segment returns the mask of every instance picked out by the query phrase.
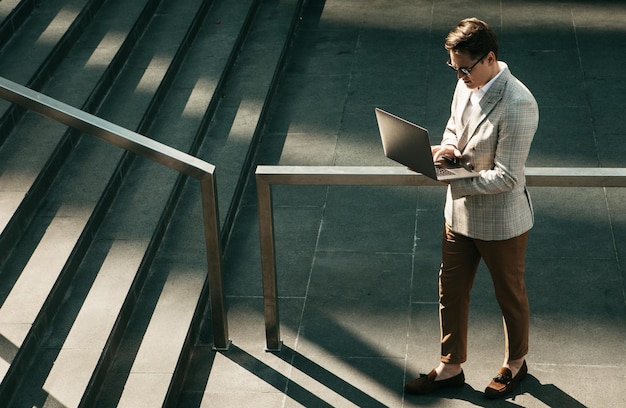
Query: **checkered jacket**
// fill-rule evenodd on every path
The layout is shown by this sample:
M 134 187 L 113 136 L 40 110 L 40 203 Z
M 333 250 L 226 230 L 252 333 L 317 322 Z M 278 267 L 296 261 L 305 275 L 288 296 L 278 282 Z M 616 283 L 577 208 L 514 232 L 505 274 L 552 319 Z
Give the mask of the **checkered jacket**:
M 451 114 L 443 136 L 442 143 L 457 146 L 462 152 L 464 161 L 480 173 L 480 177 L 453 181 L 449 185 L 444 213 L 446 221 L 454 232 L 480 240 L 503 240 L 517 236 L 527 231 L 532 227 L 534 220 L 532 205 L 525 183 L 525 164 L 538 123 L 538 106 L 530 91 L 510 73 L 507 66 L 495 81 L 480 102 L 480 109 L 474 109 L 466 128 L 469 138 L 465 146 L 459 146 L 463 130 L 460 121 L 471 92 L 460 79 L 457 84 L 451 107 Z

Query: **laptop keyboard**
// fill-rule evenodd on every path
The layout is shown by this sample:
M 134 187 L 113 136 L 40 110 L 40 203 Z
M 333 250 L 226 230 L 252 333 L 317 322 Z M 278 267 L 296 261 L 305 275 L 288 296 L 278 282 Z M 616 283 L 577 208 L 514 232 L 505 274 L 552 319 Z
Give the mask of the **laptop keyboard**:
M 444 168 L 439 167 L 435 166 L 436 170 L 437 176 L 442 176 L 455 175 L 455 173 Z

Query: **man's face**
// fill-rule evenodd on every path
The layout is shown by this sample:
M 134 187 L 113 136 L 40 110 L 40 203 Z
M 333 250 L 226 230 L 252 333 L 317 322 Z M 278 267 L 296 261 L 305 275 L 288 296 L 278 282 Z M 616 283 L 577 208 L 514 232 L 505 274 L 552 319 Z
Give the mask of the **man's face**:
M 491 52 L 481 58 L 476 59 L 472 59 L 469 53 L 450 51 L 449 54 L 451 66 L 457 69 L 457 77 L 463 80 L 466 86 L 470 89 L 479 89 L 493 78 L 492 62 L 496 62 Z M 462 72 L 461 68 L 469 69 L 470 73 L 466 74 Z

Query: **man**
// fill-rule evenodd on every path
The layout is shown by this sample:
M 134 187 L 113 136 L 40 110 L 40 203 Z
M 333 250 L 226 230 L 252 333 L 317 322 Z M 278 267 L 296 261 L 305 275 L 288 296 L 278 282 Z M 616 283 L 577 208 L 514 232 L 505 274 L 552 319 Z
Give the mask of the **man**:
M 458 81 L 451 106 L 451 113 L 441 144 L 432 148 L 434 161 L 439 161 L 445 157 L 454 158 L 480 172 L 479 177 L 449 182 L 444 213 L 445 223 L 442 241 L 442 262 L 439 275 L 439 288 L 441 339 L 441 363 L 428 374 L 407 383 L 405 389 L 407 393 L 424 394 L 446 387 L 463 385 L 465 380 L 461 364 L 466 361 L 470 292 L 479 263 L 483 259 L 491 274 L 497 300 L 502 311 L 505 333 L 504 365 L 485 390 L 485 397 L 496 398 L 509 394 L 527 373 L 525 358 L 528 351 L 529 309 L 524 280 L 524 265 L 528 234 L 534 220 L 531 202 L 525 184 L 525 164 L 538 122 L 538 109 L 535 99 L 526 87 L 512 75 L 506 64 L 498 60 L 498 43 L 494 30 L 482 20 L 471 18 L 462 21 L 446 36 L 445 47 L 449 54 L 448 65 L 457 72 Z

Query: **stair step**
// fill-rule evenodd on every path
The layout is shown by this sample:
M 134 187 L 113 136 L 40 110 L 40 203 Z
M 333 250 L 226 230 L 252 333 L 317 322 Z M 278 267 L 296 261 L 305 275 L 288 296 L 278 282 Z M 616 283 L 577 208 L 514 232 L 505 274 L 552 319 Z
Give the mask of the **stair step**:
M 11 38 L 30 14 L 36 5 L 34 0 L 5 0 L 0 2 L 0 48 L 2 48 Z
M 115 288 L 99 283 L 99 278 L 103 271 L 98 271 L 97 276 L 69 333 L 43 386 L 50 399 L 73 407 L 83 400 L 94 397 L 85 395 L 87 387 L 97 388 L 99 381 L 94 379 L 98 370 L 106 371 L 106 348 L 115 348 L 115 342 L 108 339 L 117 335 L 112 331 L 124 329 L 125 321 L 117 315 L 127 313 L 122 310 L 125 296 L 117 296 L 118 302 L 110 300 L 105 305 L 96 301 L 102 297 L 102 288 L 133 297 L 140 288 L 132 287 L 133 280 L 115 280 Z M 215 84 L 209 80 L 226 69 L 234 43 L 238 41 L 241 22 L 230 22 L 217 25 L 207 25 L 206 32 L 218 37 L 217 41 L 206 42 L 209 47 L 202 52 L 196 52 L 190 55 L 185 66 L 181 67 L 180 76 L 169 93 L 173 100 L 171 109 L 166 100 L 161 108 L 159 117 L 153 126 L 152 137 L 185 150 L 190 145 L 189 137 L 194 135 L 193 129 L 202 126 L 203 112 L 198 110 L 207 107 L 215 97 Z M 115 262 L 108 253 L 105 261 L 123 265 L 125 275 L 134 276 L 138 273 L 139 266 L 146 255 L 149 239 L 154 232 L 153 227 L 157 223 L 177 175 L 170 170 L 157 166 L 140 158 L 128 172 L 126 184 L 122 188 L 111 212 L 113 216 L 106 219 L 96 240 L 111 240 L 113 247 L 131 242 L 145 246 L 132 254 L 126 253 Z M 97 306 L 107 308 L 102 311 L 103 319 L 110 323 L 98 325 L 101 330 L 95 331 L 89 315 L 98 316 Z M 249 12 L 239 2 L 230 6 L 231 11 L 240 14 L 239 19 L 243 20 Z M 87 338 L 94 336 L 104 340 L 77 347 L 77 339 Z M 206 275 L 206 259 L 203 255 L 203 265 L 199 284 L 191 287 L 202 289 L 202 282 Z M 214 52 L 216 42 L 222 47 L 227 39 L 232 47 L 223 47 L 222 55 Z M 188 291 L 185 297 L 197 303 L 200 296 Z M 76 380 L 69 386 L 66 380 L 68 370 Z M 205 52 L 214 53 L 208 66 Z M 190 78 L 199 78 L 190 91 Z M 183 116 L 189 119 L 181 120 L 181 107 L 184 103 Z M 198 242 L 204 245 L 202 233 L 198 238 Z M 90 255 L 87 255 L 85 264 L 91 264 Z M 134 200 L 135 197 L 150 198 L 146 200 Z M 120 229 L 126 231 L 120 238 Z M 190 319 L 182 319 L 183 325 Z M 183 94 L 187 99 L 186 104 L 182 98 Z M 84 354 L 83 364 L 79 357 Z M 184 338 L 186 330 L 180 331 Z M 194 200 L 199 202 L 199 193 Z M 115 323 L 110 322 L 115 317 Z
M 16 35 L 11 37 L 11 41 L 3 50 L 2 60 L 4 65 L 0 66 L 0 75 L 36 90 L 42 89 L 63 59 L 82 33 L 84 27 L 89 24 L 93 16 L 101 6 L 104 0 L 79 0 L 63 1 L 53 0 L 40 7 L 36 7 L 30 2 L 21 2 L 8 18 L 7 25 L 2 24 L 2 29 L 6 28 Z M 8 104 L 4 100 L 0 106 L 0 145 L 27 111 L 23 108 Z M 18 31 L 12 23 L 20 24 L 24 23 Z M 23 15 L 28 12 L 32 13 L 27 20 Z
M 4 24 L 9 17 L 18 9 L 18 5 L 23 1 L 20 0 L 5 0 L 0 3 L 0 24 Z
M 111 334 L 116 326 L 119 316 L 133 283 L 137 271 L 149 244 L 149 240 L 120 240 L 111 241 L 105 258 L 65 341 L 43 386 L 44 390 L 57 401 L 68 407 L 78 406 L 86 393 L 103 355 Z
M 224 89 L 224 97 L 220 104 L 220 109 L 209 129 L 210 142 L 205 143 L 198 154 L 199 157 L 215 165 L 219 173 L 216 178 L 221 221 L 227 235 L 241 200 L 247 174 L 252 174 L 251 161 L 254 154 L 258 136 L 262 129 L 267 106 L 271 99 L 276 75 L 281 72 L 284 56 L 294 26 L 298 19 L 302 1 L 291 0 L 277 5 L 263 3 L 257 19 L 259 23 L 253 26 L 245 47 L 240 55 L 229 82 Z
M 66 132 L 66 127 L 33 113 L 28 113 L 0 148 L 0 203 L 3 211 L 0 220 L 0 265 L 4 262 L 33 216 L 35 211 L 66 159 L 77 142 L 78 136 L 75 132 Z M 133 8 L 122 1 L 116 0 L 108 3 L 98 16 L 105 20 L 109 20 L 121 15 L 115 22 L 106 27 L 96 24 L 84 33 L 83 41 L 69 53 L 68 58 L 61 63 L 57 74 L 44 90 L 45 94 L 76 107 L 89 107 L 100 103 L 102 88 L 108 88 L 108 82 L 115 77 L 116 73 L 114 69 L 107 68 L 115 62 L 123 47 L 128 46 L 129 41 L 123 42 L 130 33 L 136 20 L 141 16 L 144 4 L 135 1 Z M 24 54 L 28 51 L 16 49 L 15 54 Z M 109 32 L 116 32 L 115 36 L 108 35 Z
M 24 84 L 28 83 L 52 52 L 61 39 L 80 15 L 81 10 L 89 4 L 90 0 L 49 0 L 51 1 L 40 2 L 39 6 L 33 9 L 27 21 L 22 24 L 2 50 L 3 57 L 0 61 L 0 75 L 16 82 Z M 3 101 L 3 107 L 10 105 Z
M 135 407 L 140 402 L 148 406 L 160 406 L 165 396 L 166 403 L 177 400 L 180 390 L 176 388 L 177 373 L 191 358 L 183 352 L 187 343 L 198 336 L 174 334 L 179 326 L 198 331 L 204 315 L 203 299 L 197 303 L 197 296 L 202 296 L 201 290 L 205 290 L 206 262 L 201 244 L 202 232 L 198 221 L 202 216 L 198 199 L 199 193 L 197 183 L 187 183 L 155 263 L 155 267 L 166 272 L 166 277 L 148 326 L 143 336 L 119 401 L 118 407 Z M 221 177 L 231 184 L 240 184 L 245 163 L 267 96 L 270 92 L 274 75 L 280 67 L 282 54 L 293 22 L 297 19 L 300 3 L 296 1 L 276 3 L 262 2 L 233 72 L 223 90 L 224 98 L 217 109 L 214 122 L 209 128 L 209 137 L 200 149 L 198 157 L 211 162 L 221 159 L 224 163 L 231 161 L 230 165 L 216 176 L 219 189 Z M 230 204 L 235 198 L 231 190 L 229 195 L 227 190 L 226 203 Z M 193 298 L 186 302 L 179 301 L 182 292 Z M 124 373 L 113 372 L 108 384 L 114 383 L 116 377 Z M 232 121 L 220 122 L 228 114 Z M 229 155 L 224 153 L 237 150 L 239 154 Z M 233 101 L 240 101 L 238 109 L 234 106 Z M 221 211 L 229 207 L 221 202 Z M 257 67 L 254 73 L 249 70 L 251 66 Z M 133 319 L 128 325 L 134 325 Z M 258 67 L 265 67 L 259 72 Z
M 119 182 L 120 170 L 118 164 L 124 155 L 122 150 L 91 138 L 83 138 L 73 152 L 58 178 L 52 186 L 46 205 L 35 218 L 33 222 L 49 222 L 51 226 L 67 221 L 76 229 L 65 231 L 61 236 L 49 235 L 54 230 L 49 226 L 42 239 L 36 246 L 31 259 L 46 259 L 50 253 L 63 260 L 63 265 L 47 265 L 44 271 L 48 278 L 38 277 L 42 284 L 41 292 L 46 304 L 30 299 L 29 306 L 34 310 L 41 310 L 35 320 L 30 314 L 18 323 L 34 325 L 26 341 L 41 342 L 42 333 L 54 312 L 58 309 L 62 296 L 95 232 L 110 200 L 103 197 L 103 193 L 108 190 L 108 195 L 115 195 L 115 190 L 108 187 L 109 180 L 113 180 L 112 186 Z M 174 56 L 175 48 L 165 51 L 161 47 L 166 41 L 158 42 L 155 34 L 152 41 L 143 43 L 131 61 L 138 66 L 149 66 L 153 54 L 160 54 L 163 65 L 146 71 L 152 75 L 148 84 L 144 85 L 141 91 L 129 96 L 126 92 L 110 93 L 116 100 L 110 98 L 106 105 L 118 109 L 118 119 L 127 121 L 127 127 L 137 127 L 141 121 L 143 113 L 141 108 L 146 111 L 165 71 L 167 60 Z M 26 363 L 15 364 L 20 356 L 25 361 L 31 359 L 35 345 L 23 352 L 21 343 L 15 343 L 19 350 L 10 370 L 15 366 L 10 380 L 5 378 L 2 391 L 11 392 L 13 383 L 24 377 L 22 370 Z M 12 315 L 12 307 L 22 295 L 14 289 L 33 284 L 28 273 L 22 272 L 13 289 L 8 295 L 1 310 L 8 315 Z M 180 21 L 193 18 L 195 10 L 188 7 L 177 7 L 170 2 L 171 7 L 176 9 L 172 14 L 180 13 Z M 177 39 L 175 34 L 165 34 L 172 44 L 180 44 L 183 33 L 177 27 L 174 31 L 182 35 Z M 144 75 L 131 65 L 127 68 L 135 79 Z M 124 102 L 133 107 L 135 114 L 128 108 L 122 108 Z M 153 26 L 158 30 L 163 30 L 157 21 Z M 122 84 L 121 89 L 127 89 L 126 84 Z M 114 115 L 112 108 L 108 114 Z
M 0 249 L 10 248 L 0 256 L 0 380 L 0 399 L 21 406 L 171 406 L 177 404 L 191 357 L 208 306 L 206 251 L 198 182 L 157 164 L 28 112 L 22 117 L 3 117 L 10 134 L 0 144 Z M 9 52 L 17 58 L 10 67 L 0 60 L 0 75 L 26 85 L 36 77 L 46 79 L 43 93 L 212 163 L 220 163 L 217 178 L 222 237 L 227 238 L 252 167 L 252 158 L 265 113 L 302 1 L 240 0 L 193 0 L 183 3 L 171 0 L 122 1 L 52 0 L 41 4 L 10 37 L 0 55 Z M 47 60 L 82 11 L 97 4 L 97 10 L 80 29 L 80 37 L 46 74 Z M 51 39 L 36 58 L 25 45 L 41 36 Z M 201 9 L 208 13 L 196 31 L 188 31 Z M 0 8 L 0 20 L 12 15 L 5 2 Z M 15 108 L 0 100 L 0 114 Z

